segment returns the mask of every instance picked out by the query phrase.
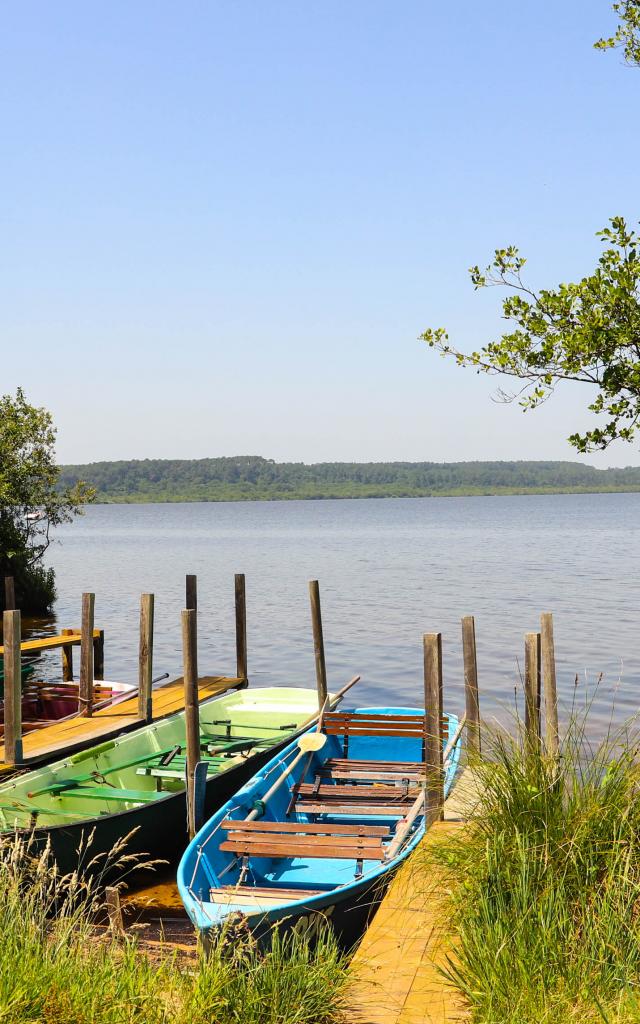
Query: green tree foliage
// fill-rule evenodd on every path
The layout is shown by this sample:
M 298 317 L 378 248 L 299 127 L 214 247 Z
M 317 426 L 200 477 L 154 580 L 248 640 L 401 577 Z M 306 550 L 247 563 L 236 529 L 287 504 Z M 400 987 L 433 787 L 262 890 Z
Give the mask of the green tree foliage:
M 595 270 L 580 281 L 538 291 L 526 286 L 521 275 L 526 262 L 515 246 L 495 250 L 494 260 L 483 273 L 476 265 L 469 270 L 475 289 L 498 285 L 507 287 L 511 293 L 502 303 L 504 317 L 514 328 L 475 352 L 463 353 L 451 344 L 445 328 L 428 328 L 420 337 L 430 346 L 455 359 L 462 366 L 471 366 L 480 372 L 503 375 L 524 381 L 517 393 L 499 392 L 506 402 L 518 398 L 524 410 L 535 408 L 550 397 L 559 382 L 568 380 L 586 383 L 598 389 L 595 400 L 588 406 L 589 410 L 606 418 L 604 423 L 582 433 L 576 432 L 567 439 L 581 452 L 607 448 L 616 439 L 631 441 L 637 432 L 640 416 L 640 236 L 620 217 L 614 217 L 600 235 L 606 246 Z M 615 34 L 593 44 L 599 49 L 621 48 L 628 64 L 640 67 L 640 0 L 620 0 L 611 6 L 620 19 Z
M 613 36 L 601 39 L 594 44 L 596 48 L 604 50 L 614 48 L 622 49 L 626 62 L 633 66 L 640 67 L 640 0 L 622 0 L 612 5 L 614 11 L 620 19 L 617 29 Z
M 59 524 L 70 521 L 93 496 L 94 490 L 79 480 L 68 487 L 60 489 L 58 483 L 60 471 L 55 462 L 54 449 L 56 433 L 49 411 L 28 404 L 22 389 L 18 389 L 15 395 L 0 396 L 0 576 L 9 575 L 15 578 L 18 602 L 23 610 L 33 612 L 46 611 L 55 596 L 53 571 L 44 569 L 42 559 L 49 545 L 51 529 Z
M 78 480 L 87 479 L 96 487 L 98 500 L 107 502 L 198 501 L 391 497 L 411 497 L 439 495 L 614 491 L 619 490 L 640 491 L 640 468 L 598 470 L 590 466 L 569 462 L 363 463 L 326 463 L 311 465 L 300 463 L 279 463 L 255 456 L 241 456 L 233 458 L 190 460 L 151 460 L 107 462 L 61 468 L 60 487 L 73 487 Z
M 511 376 L 525 382 L 516 395 L 501 393 L 506 400 L 518 397 L 524 409 L 535 408 L 547 399 L 561 380 L 581 381 L 597 387 L 597 394 L 589 409 L 608 418 L 604 424 L 582 433 L 573 433 L 568 440 L 581 452 L 605 448 L 615 439 L 632 440 L 640 418 L 640 236 L 628 228 L 623 218 L 613 218 L 610 226 L 599 233 L 606 246 L 594 271 L 579 281 L 536 292 L 524 284 L 522 273 L 526 261 L 515 247 L 496 250 L 492 264 L 482 273 L 477 265 L 469 270 L 475 289 L 497 285 L 506 286 L 512 292 L 502 303 L 504 318 L 514 325 L 512 330 L 468 355 L 459 351 L 450 342 L 445 328 L 429 329 L 420 337 L 444 355 L 452 355 L 460 365 L 472 366 L 481 372 Z

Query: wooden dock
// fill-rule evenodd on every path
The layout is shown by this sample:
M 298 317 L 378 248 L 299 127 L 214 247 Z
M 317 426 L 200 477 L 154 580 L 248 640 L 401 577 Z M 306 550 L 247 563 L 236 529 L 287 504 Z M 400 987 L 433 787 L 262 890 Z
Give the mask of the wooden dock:
M 45 728 L 26 733 L 23 738 L 23 761 L 19 769 L 27 769 L 45 761 L 63 757 L 92 744 L 106 740 L 144 724 L 138 714 L 138 695 L 134 694 L 130 699 L 95 712 L 91 717 L 77 717 L 53 723 Z M 152 691 L 153 721 L 164 718 L 184 709 L 184 683 L 182 676 Z M 237 677 L 209 676 L 199 678 L 199 695 L 200 701 L 219 695 L 229 690 L 246 686 L 246 680 Z M 15 773 L 16 769 L 14 765 L 2 763 L 0 767 L 0 777 Z M 4 746 L 0 744 L 0 759 L 4 760 Z
M 355 1024 L 459 1024 L 470 1019 L 466 1005 L 458 991 L 448 984 L 441 971 L 450 956 L 455 956 L 455 940 L 445 908 L 449 889 L 446 872 L 426 871 L 421 854 L 426 848 L 462 829 L 470 806 L 478 798 L 471 773 L 464 771 L 445 805 L 445 820 L 432 826 L 418 849 L 395 877 L 352 961 L 351 1021 Z

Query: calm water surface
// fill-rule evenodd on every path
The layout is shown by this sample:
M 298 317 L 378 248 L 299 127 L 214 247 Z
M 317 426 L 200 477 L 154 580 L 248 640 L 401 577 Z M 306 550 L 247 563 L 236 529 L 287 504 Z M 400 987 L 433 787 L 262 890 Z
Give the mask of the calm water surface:
M 355 673 L 362 674 L 358 700 L 363 703 L 419 703 L 421 686 L 421 634 L 441 630 L 444 636 L 446 705 L 457 711 L 462 705 L 460 616 L 475 614 L 483 713 L 503 716 L 514 701 L 525 631 L 537 629 L 541 609 L 554 611 L 560 694 L 565 703 L 572 701 L 577 673 L 579 700 L 603 672 L 604 678 L 591 722 L 604 727 L 612 710 L 618 721 L 637 710 L 640 691 L 640 582 L 638 569 L 640 494 L 497 497 L 94 506 L 71 526 L 59 530 L 48 557 L 58 576 L 57 628 L 80 623 L 81 591 L 96 592 L 96 624 L 106 628 L 106 678 L 136 678 L 139 593 L 150 590 L 156 594 L 155 672 L 179 673 L 181 665 L 179 612 L 184 603 L 184 574 L 197 573 L 199 590 L 199 660 L 201 673 L 235 674 L 233 573 L 247 574 L 249 666 L 252 683 L 314 685 L 314 665 L 308 606 L 307 580 L 320 578 L 329 682 L 336 689 Z M 58 672 L 58 654 L 48 656 L 51 674 Z

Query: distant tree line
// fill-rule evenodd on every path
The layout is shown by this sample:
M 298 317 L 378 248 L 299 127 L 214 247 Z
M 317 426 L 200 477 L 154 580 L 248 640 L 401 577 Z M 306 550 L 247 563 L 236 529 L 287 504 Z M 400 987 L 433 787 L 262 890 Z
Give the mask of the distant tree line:
M 374 463 L 282 463 L 256 456 L 191 460 L 143 460 L 104 462 L 61 467 L 60 488 L 68 488 L 85 479 L 95 489 L 97 500 L 105 502 L 188 501 L 372 497 L 614 491 L 640 491 L 640 467 L 601 470 L 574 462 L 517 461 L 511 462 L 412 463 L 408 462 Z

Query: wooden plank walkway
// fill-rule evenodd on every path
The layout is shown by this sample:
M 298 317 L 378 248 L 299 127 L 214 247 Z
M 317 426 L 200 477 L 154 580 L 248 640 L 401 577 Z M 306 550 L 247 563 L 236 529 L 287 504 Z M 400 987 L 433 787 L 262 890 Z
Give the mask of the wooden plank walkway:
M 61 757 L 98 742 L 108 740 L 141 724 L 138 714 L 138 698 L 136 693 L 133 697 L 118 704 L 98 711 L 91 717 L 77 717 L 65 721 L 53 722 L 51 726 L 25 733 L 23 739 L 24 767 L 28 768 L 46 761 Z M 163 686 L 155 688 L 152 693 L 153 713 L 154 720 L 161 719 L 184 709 L 184 684 L 182 676 Z M 246 686 L 244 679 L 219 676 L 200 677 L 199 684 L 199 696 L 202 701 L 221 694 L 230 689 Z M 16 771 L 14 766 L 4 764 L 4 745 L 0 744 L 0 779 Z
M 478 798 L 471 773 L 464 771 L 445 805 L 445 820 L 432 826 L 419 848 L 395 877 L 353 959 L 351 968 L 353 980 L 350 1021 L 354 1024 L 457 1024 L 471 1019 L 461 994 L 447 983 L 440 970 L 455 952 L 452 935 L 444 908 L 448 892 L 447 872 L 425 872 L 420 854 L 421 850 L 461 830 L 470 807 Z

